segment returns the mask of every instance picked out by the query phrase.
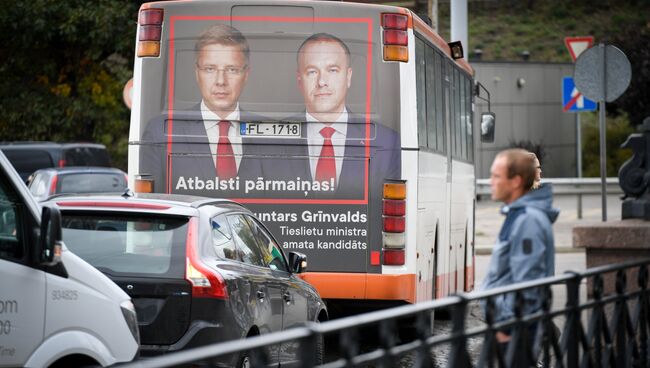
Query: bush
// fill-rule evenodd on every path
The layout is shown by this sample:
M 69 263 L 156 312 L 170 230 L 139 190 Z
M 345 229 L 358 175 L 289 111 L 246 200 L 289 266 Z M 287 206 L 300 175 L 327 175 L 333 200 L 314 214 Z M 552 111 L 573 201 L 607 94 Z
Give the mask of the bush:
M 622 114 L 616 117 L 608 116 L 606 120 L 606 165 L 608 177 L 617 177 L 620 166 L 632 155 L 631 150 L 620 148 L 621 144 L 626 140 L 629 135 L 635 132 L 634 128 L 630 124 L 629 120 L 626 114 Z M 600 137 L 598 112 L 591 113 L 582 113 L 581 117 L 582 121 L 582 129 L 583 177 L 600 177 Z

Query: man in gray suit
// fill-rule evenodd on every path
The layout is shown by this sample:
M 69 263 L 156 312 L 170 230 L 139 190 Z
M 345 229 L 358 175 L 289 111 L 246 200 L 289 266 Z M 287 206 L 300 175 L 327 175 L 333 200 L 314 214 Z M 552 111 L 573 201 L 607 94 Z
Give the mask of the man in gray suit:
M 366 123 L 365 116 L 354 113 L 345 105 L 353 74 L 350 50 L 344 42 L 331 34 L 319 33 L 307 38 L 298 49 L 296 78 L 305 106 L 305 112 L 286 120 L 302 122 L 302 138 L 287 140 L 281 149 L 276 145 L 269 149 L 269 154 L 262 165 L 265 179 L 299 179 L 334 183 L 333 190 L 307 194 L 309 196 L 351 199 L 363 199 L 366 181 L 367 145 L 370 153 L 369 172 L 370 191 L 379 191 L 384 179 L 400 179 L 400 146 L 399 135 L 393 130 L 375 122 Z M 298 192 L 297 197 L 304 197 L 303 192 Z M 272 158 L 274 154 L 283 157 Z
M 241 197 L 243 187 L 238 182 L 246 178 L 256 178 L 260 172 L 258 163 L 246 158 L 246 141 L 240 135 L 240 121 L 260 120 L 260 117 L 240 109 L 239 99 L 249 75 L 249 46 L 244 36 L 234 28 L 220 23 L 206 29 L 200 36 L 195 46 L 196 55 L 195 76 L 202 97 L 202 101 L 187 111 L 174 114 L 173 119 L 156 118 L 147 125 L 141 149 L 141 166 L 144 172 L 152 175 L 156 184 L 156 191 L 166 191 L 227 197 Z

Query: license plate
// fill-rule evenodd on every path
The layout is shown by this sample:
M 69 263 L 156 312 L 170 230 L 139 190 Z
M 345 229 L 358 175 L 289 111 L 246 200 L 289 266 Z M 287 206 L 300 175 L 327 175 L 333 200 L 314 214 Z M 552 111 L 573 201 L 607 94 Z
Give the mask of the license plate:
M 242 122 L 240 125 L 240 136 L 257 136 L 280 137 L 301 137 L 301 123 L 275 122 L 254 122 L 246 123 Z

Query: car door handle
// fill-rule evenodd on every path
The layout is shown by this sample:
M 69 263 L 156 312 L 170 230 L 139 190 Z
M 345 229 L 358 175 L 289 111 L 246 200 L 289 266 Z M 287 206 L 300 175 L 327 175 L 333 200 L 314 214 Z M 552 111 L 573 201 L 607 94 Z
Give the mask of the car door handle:
M 283 299 L 288 303 L 291 302 L 291 294 L 289 292 L 285 292 L 283 295 Z
M 265 293 L 263 291 L 259 290 L 258 290 L 256 294 L 259 300 L 260 299 L 264 299 L 265 297 Z

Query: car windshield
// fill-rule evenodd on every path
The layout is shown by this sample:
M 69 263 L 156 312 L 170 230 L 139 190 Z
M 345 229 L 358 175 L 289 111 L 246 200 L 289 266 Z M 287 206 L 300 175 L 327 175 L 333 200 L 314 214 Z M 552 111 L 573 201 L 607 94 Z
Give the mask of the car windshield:
M 123 192 L 127 186 L 126 179 L 123 173 L 76 173 L 72 174 L 65 174 L 58 176 L 57 193 L 88 193 L 111 192 Z
M 101 271 L 112 275 L 133 274 L 149 276 L 183 277 L 185 263 L 182 259 L 185 253 L 188 219 L 175 217 L 156 217 L 149 214 L 145 215 L 116 214 L 112 213 L 100 214 L 90 213 L 62 214 L 63 239 L 68 249 Z

